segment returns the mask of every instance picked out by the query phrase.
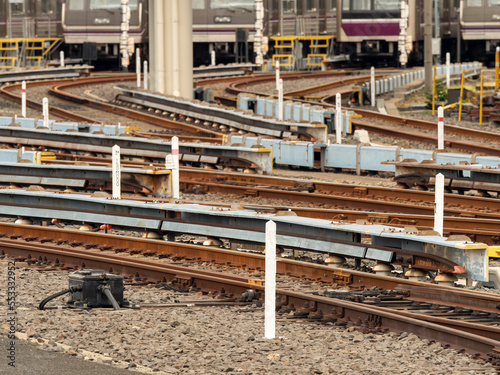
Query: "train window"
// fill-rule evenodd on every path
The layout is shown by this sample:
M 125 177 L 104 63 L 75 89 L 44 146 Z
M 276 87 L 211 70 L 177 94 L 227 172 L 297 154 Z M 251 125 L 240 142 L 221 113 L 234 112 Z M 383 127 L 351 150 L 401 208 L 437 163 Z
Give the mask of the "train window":
M 24 14 L 24 0 L 9 0 L 10 6 L 11 15 L 20 15 Z
M 68 4 L 68 9 L 74 11 L 83 11 L 84 9 L 84 0 L 66 0 Z
M 367 11 L 371 10 L 371 0 L 352 0 L 352 10 L 355 11 Z
M 90 0 L 90 10 L 109 9 L 121 9 L 122 5 L 120 0 Z M 138 0 L 129 0 L 128 5 L 131 10 L 136 10 L 138 6 Z
M 467 6 L 470 7 L 481 7 L 482 5 L 482 0 L 467 0 Z
M 192 9 L 195 10 L 200 10 L 205 9 L 205 0 L 192 0 Z
M 211 0 L 211 1 L 210 5 L 211 9 L 235 9 L 250 10 L 254 9 L 255 5 L 255 4 L 254 0 Z
M 40 9 L 43 14 L 52 14 L 53 12 L 51 6 L 51 1 L 49 0 L 42 0 L 41 3 Z
M 283 7 L 283 12 L 294 12 L 295 10 L 295 2 L 293 1 L 283 1 L 282 5 Z
M 374 5 L 374 9 L 377 10 L 395 10 L 400 9 L 400 1 L 398 0 L 375 0 Z

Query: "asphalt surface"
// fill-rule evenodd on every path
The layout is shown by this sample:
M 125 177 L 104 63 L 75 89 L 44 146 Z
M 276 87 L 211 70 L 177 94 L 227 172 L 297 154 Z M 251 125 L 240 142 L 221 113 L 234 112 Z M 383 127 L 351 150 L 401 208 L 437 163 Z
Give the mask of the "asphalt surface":
M 20 340 L 15 340 L 15 367 L 9 366 L 9 341 L 4 335 L 0 339 L 1 356 L 0 359 L 0 374 L 44 375 L 86 375 L 90 374 L 97 375 L 103 374 L 110 375 L 130 375 L 139 374 L 138 372 L 116 368 L 104 364 L 100 364 L 85 360 L 79 357 L 74 357 L 68 354 L 47 351 L 40 349 L 35 346 Z

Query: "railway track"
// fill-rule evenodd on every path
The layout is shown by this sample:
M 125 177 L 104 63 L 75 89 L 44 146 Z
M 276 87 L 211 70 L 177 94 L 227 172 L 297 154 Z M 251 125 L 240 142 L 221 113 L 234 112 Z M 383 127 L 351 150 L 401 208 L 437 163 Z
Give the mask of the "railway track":
M 437 123 L 413 119 L 403 118 L 387 115 L 372 111 L 353 108 L 349 108 L 362 116 L 362 118 L 352 118 L 353 129 L 364 129 L 381 135 L 424 143 L 431 145 L 437 145 Z M 500 133 L 482 131 L 451 125 L 445 125 L 445 145 L 447 149 L 458 150 L 473 153 L 483 153 L 487 155 L 500 156 L 500 152 L 496 146 L 500 141 Z M 256 79 L 241 79 L 227 86 L 227 91 L 232 94 L 245 92 L 265 97 L 264 93 L 252 91 L 251 85 L 257 83 L 272 82 L 274 77 L 260 77 Z M 283 93 L 285 98 L 293 99 L 299 96 L 311 95 L 316 92 L 322 92 L 336 87 L 337 83 L 333 82 L 290 92 Z M 324 95 L 319 101 L 312 101 L 316 106 L 320 103 L 325 106 L 334 108 L 335 95 Z M 229 98 L 222 98 L 224 105 L 235 105 L 236 101 Z M 338 85 L 343 86 L 356 81 L 341 80 Z M 352 92 L 345 89 L 342 93 L 344 98 Z M 362 81 L 367 81 L 366 76 Z M 452 139 L 458 137 L 460 139 Z
M 439 341 L 444 345 L 469 352 L 497 364 L 500 357 L 499 348 L 500 328 L 478 323 L 478 317 L 482 317 L 488 323 L 495 322 L 500 297 L 483 293 L 473 293 L 466 291 L 457 291 L 452 288 L 432 286 L 430 290 L 419 288 L 419 283 L 414 282 L 410 285 L 395 287 L 399 292 L 390 298 L 382 298 L 378 295 L 378 305 L 373 303 L 374 292 L 371 296 L 366 293 L 363 303 L 350 301 L 345 298 L 334 297 L 334 291 L 327 297 L 281 289 L 277 290 L 277 306 L 284 312 L 295 311 L 296 317 L 305 317 L 316 320 L 328 321 L 343 325 L 352 325 L 362 332 L 384 332 L 389 331 L 413 333 L 423 338 Z M 93 267 L 135 276 L 144 282 L 167 282 L 176 287 L 188 288 L 220 293 L 225 296 L 257 295 L 264 293 L 264 287 L 260 285 L 258 279 L 184 267 L 146 259 L 129 257 L 79 249 L 86 245 L 77 243 L 67 244 L 60 238 L 55 241 L 59 245 L 51 244 L 47 236 L 40 242 L 31 236 L 20 236 L 16 239 L 2 239 L 0 242 L 5 254 L 30 263 L 38 262 L 55 266 L 74 267 Z M 435 307 L 439 302 L 444 306 L 453 303 L 455 299 L 460 299 L 462 308 L 461 316 L 456 308 L 454 319 L 445 319 L 434 313 L 445 309 Z M 401 311 L 387 306 L 396 305 L 403 306 L 401 298 L 396 297 L 406 295 L 405 306 L 413 308 L 413 312 Z M 97 247 L 106 248 L 101 241 L 100 245 L 89 244 L 88 248 Z M 391 278 L 378 276 L 388 283 Z M 474 313 L 464 313 L 468 309 L 473 309 Z M 431 309 L 434 315 L 422 310 Z M 334 270 L 339 273 L 350 272 L 343 270 Z M 447 295 L 443 300 L 437 296 Z M 467 317 L 469 322 L 459 318 Z M 99 240 L 106 236 L 100 235 Z M 44 235 L 48 234 L 47 227 Z

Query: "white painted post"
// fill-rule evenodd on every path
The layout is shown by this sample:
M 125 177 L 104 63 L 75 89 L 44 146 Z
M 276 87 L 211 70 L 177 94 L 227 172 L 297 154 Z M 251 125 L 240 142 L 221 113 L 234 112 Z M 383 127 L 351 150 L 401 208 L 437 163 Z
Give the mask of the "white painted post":
M 435 201 L 434 224 L 434 230 L 442 236 L 443 234 L 443 222 L 444 216 L 443 218 L 444 204 L 444 175 L 440 173 L 435 176 Z
M 265 339 L 274 339 L 276 335 L 275 330 L 276 310 L 276 223 L 273 221 L 268 221 L 266 224 L 265 263 Z
M 450 61 L 450 52 L 446 53 L 446 83 L 448 90 L 450 86 L 450 68 L 451 70 Z
M 279 121 L 283 121 L 283 80 L 281 79 L 279 79 L 278 88 L 278 119 Z
M 443 148 L 444 150 L 444 110 L 442 106 L 438 107 L 438 149 L 442 150 Z
M 141 84 L 141 79 L 140 74 L 141 76 L 141 64 L 140 49 L 138 48 L 136 48 L 136 73 L 137 83 L 137 87 L 140 88 Z
M 120 156 L 120 148 L 117 144 L 112 147 L 112 199 L 121 199 L 121 179 Z
M 214 66 L 216 65 L 216 54 L 215 50 L 212 50 L 211 53 L 211 65 Z
M 49 109 L 48 98 L 44 97 L 42 101 L 43 107 L 43 126 L 47 128 L 49 127 Z
M 174 163 L 174 167 L 172 169 L 172 197 L 175 199 L 179 199 L 180 194 L 179 181 L 179 151 L 178 138 L 179 137 L 176 136 L 172 137 L 172 150 L 171 155 L 172 153 Z
M 280 64 L 278 58 L 275 62 L 276 70 L 276 84 L 277 90 L 279 86 L 280 72 Z
M 375 99 L 375 68 L 373 67 L 371 67 L 371 86 L 370 84 L 371 92 L 371 106 L 374 107 L 375 107 L 376 104 Z
M 337 92 L 336 97 L 336 111 L 335 115 L 336 133 L 336 143 L 341 145 L 342 141 L 342 134 L 341 113 L 341 94 Z
M 148 62 L 146 59 L 144 62 L 143 74 L 144 76 L 144 90 L 148 90 Z
M 64 51 L 60 51 L 60 67 L 65 67 L 65 58 Z
M 25 119 L 26 117 L 26 81 L 22 81 L 22 115 Z

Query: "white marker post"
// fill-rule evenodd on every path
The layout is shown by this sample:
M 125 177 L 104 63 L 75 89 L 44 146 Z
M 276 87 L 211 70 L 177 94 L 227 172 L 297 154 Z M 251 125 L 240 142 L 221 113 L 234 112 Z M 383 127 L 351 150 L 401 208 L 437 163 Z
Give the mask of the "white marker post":
M 21 107 L 22 115 L 25 119 L 26 117 L 26 81 L 22 81 L 22 109 Z
M 60 51 L 60 67 L 65 67 L 65 58 L 64 51 Z
M 337 92 L 336 97 L 335 123 L 336 133 L 336 141 L 337 145 L 342 143 L 342 138 L 341 109 L 341 94 Z
M 278 88 L 278 119 L 279 121 L 283 121 L 283 109 L 284 111 L 283 104 L 283 80 L 281 79 L 279 79 Z
M 141 76 L 141 64 L 140 49 L 138 48 L 136 48 L 136 73 L 137 83 L 137 87 L 140 88 L 141 84 L 141 79 L 140 74 Z
M 148 90 L 148 62 L 146 59 L 144 62 L 143 74 L 144 76 L 144 90 Z
M 49 109 L 48 98 L 44 97 L 42 101 L 43 107 L 43 126 L 47 128 L 49 127 Z
M 280 73 L 280 65 L 279 60 L 277 60 L 275 61 L 276 71 L 276 87 L 278 90 L 279 85 Z
M 120 156 L 120 148 L 117 144 L 112 147 L 112 199 L 121 199 L 121 179 Z
M 450 52 L 446 53 L 446 83 L 448 90 L 450 86 L 450 71 L 451 67 L 450 62 Z
M 371 106 L 374 107 L 375 107 L 376 104 L 375 99 L 376 92 L 375 91 L 375 68 L 373 67 L 371 67 L 371 82 L 370 86 L 371 90 Z
M 216 65 L 216 54 L 215 50 L 212 50 L 211 53 L 211 65 L 214 66 Z
M 440 173 L 435 176 L 435 201 L 434 224 L 434 230 L 442 236 L 443 234 L 443 222 L 444 216 L 443 218 L 444 206 L 444 175 Z
M 266 224 L 265 257 L 265 333 L 264 337 L 267 339 L 274 339 L 276 335 L 275 333 L 276 307 L 276 223 L 272 221 L 268 221 Z
M 444 110 L 442 106 L 438 107 L 438 149 L 443 150 L 444 148 Z
M 171 155 L 172 153 L 174 165 L 172 169 L 172 197 L 175 199 L 179 199 L 180 195 L 179 180 L 179 152 L 178 137 L 174 136 L 173 138 L 172 136 L 172 150 Z

